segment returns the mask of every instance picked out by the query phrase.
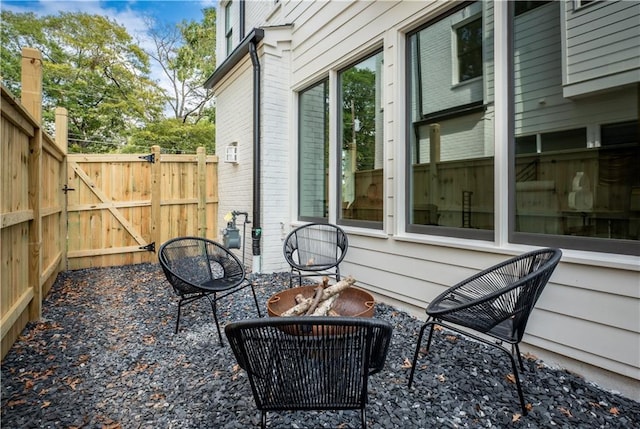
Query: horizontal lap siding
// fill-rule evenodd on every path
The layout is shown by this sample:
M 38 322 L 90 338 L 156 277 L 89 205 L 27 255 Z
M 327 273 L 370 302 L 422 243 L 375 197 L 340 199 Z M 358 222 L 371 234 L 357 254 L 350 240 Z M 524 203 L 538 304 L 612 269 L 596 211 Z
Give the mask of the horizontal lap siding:
M 568 83 L 574 83 L 607 76 L 615 71 L 640 69 L 640 28 L 638 24 L 640 17 L 640 3 L 633 1 L 614 1 L 610 2 L 595 2 L 586 7 L 574 10 L 575 2 L 566 2 L 567 29 L 566 30 L 567 38 L 566 59 L 568 72 L 567 77 Z
M 638 364 L 640 358 L 640 296 L 637 271 L 608 268 L 565 262 L 561 262 L 539 300 L 529 322 L 524 341 L 528 343 L 562 355 L 580 359 L 588 363 L 638 379 Z M 353 275 L 362 287 L 406 304 L 412 312 L 424 315 L 424 309 L 433 298 L 451 286 L 485 268 L 507 259 L 510 255 L 440 247 L 391 239 L 367 237 L 351 234 L 348 258 L 341 270 L 344 275 Z

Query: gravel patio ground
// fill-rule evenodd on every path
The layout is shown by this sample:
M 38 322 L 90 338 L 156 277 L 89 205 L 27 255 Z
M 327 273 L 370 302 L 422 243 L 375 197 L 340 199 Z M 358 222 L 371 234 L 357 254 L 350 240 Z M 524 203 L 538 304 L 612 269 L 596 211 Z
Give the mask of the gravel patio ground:
M 245 372 L 238 368 L 228 345 L 220 345 L 208 302 L 204 300 L 188 307 L 184 312 L 179 333 L 174 334 L 177 300 L 157 264 L 145 264 L 133 266 L 80 270 L 61 274 L 44 304 L 42 320 L 28 326 L 3 361 L 1 369 L 1 428 L 246 428 L 259 426 L 259 417 Z M 532 409 L 527 416 L 520 416 L 516 388 L 506 377 L 511 371 L 509 362 L 504 355 L 483 345 L 444 333 L 435 336 L 431 352 L 420 359 L 413 388 L 407 389 L 408 363 L 412 357 L 418 332 L 423 321 L 383 304 L 376 304 L 376 316 L 389 321 L 395 328 L 384 371 L 371 377 L 367 413 L 369 428 L 478 428 L 482 427 L 545 428 L 623 428 L 640 427 L 640 403 L 601 389 L 571 373 L 550 368 L 531 355 L 525 362 L 527 370 L 522 376 L 524 395 Z M 268 428 L 356 428 L 360 423 L 358 411 L 269 413 Z M 221 323 L 256 316 L 251 296 L 239 293 L 220 303 Z M 252 276 L 260 302 L 265 303 L 268 298 L 289 283 L 287 274 Z

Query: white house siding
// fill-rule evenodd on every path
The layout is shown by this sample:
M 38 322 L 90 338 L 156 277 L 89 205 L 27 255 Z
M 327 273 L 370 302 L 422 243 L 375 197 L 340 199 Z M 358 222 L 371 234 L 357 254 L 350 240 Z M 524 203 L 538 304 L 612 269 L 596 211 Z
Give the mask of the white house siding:
M 563 3 L 566 21 L 565 38 L 565 96 L 578 96 L 598 90 L 602 90 L 627 84 L 636 84 L 640 79 L 640 1 L 615 1 L 593 2 L 582 7 L 577 7 L 577 2 L 569 1 Z
M 386 203 L 384 230 L 344 227 L 349 235 L 350 248 L 340 271 L 356 278 L 359 285 L 374 292 L 378 299 L 390 302 L 419 315 L 433 298 L 448 287 L 480 270 L 514 255 L 530 250 L 529 246 L 510 244 L 507 240 L 504 198 L 496 198 L 496 241 L 479 241 L 405 233 L 405 138 L 406 134 L 405 105 L 405 33 L 434 18 L 453 3 L 438 1 L 429 2 L 399 1 L 311 2 L 281 1 L 269 18 L 269 25 L 293 23 L 291 44 L 289 101 L 293 103 L 297 91 L 328 77 L 334 91 L 336 71 L 382 46 L 385 60 L 384 122 Z M 533 312 L 525 337 L 524 347 L 539 351 L 541 358 L 558 357 L 569 369 L 595 377 L 599 374 L 614 375 L 626 383 L 608 385 L 636 399 L 640 397 L 640 260 L 633 256 L 569 250 L 563 248 L 563 259 Z M 223 120 L 221 101 L 226 98 L 228 107 L 251 87 L 251 72 L 242 73 L 243 84 L 218 88 L 218 144 L 222 143 L 220 136 L 230 133 L 227 128 L 237 122 Z M 548 98 L 556 107 L 546 109 L 538 121 L 549 124 L 554 116 L 568 118 L 570 113 L 554 83 Z M 288 162 L 296 163 L 297 138 L 296 107 L 292 103 L 289 108 L 289 147 Z M 615 104 L 585 107 L 579 124 L 608 115 L 607 109 L 627 109 L 625 100 L 620 107 Z M 220 166 L 221 213 L 232 204 L 224 200 L 232 197 L 223 188 L 241 183 L 224 177 L 233 172 Z M 294 168 L 282 169 L 287 174 L 289 201 L 297 201 L 297 176 Z M 498 181 L 507 176 L 508 160 L 496 155 L 496 189 L 505 189 Z M 504 154 L 508 143 L 505 132 L 495 132 L 495 154 Z M 493 123 L 498 131 L 508 122 L 506 117 L 485 121 L 485 134 Z M 540 129 L 541 124 L 525 124 L 521 121 L 515 124 L 523 133 Z M 495 69 L 502 69 L 507 58 L 505 53 L 496 52 Z M 262 242 L 280 242 L 281 234 L 264 233 Z M 562 49 L 562 40 L 556 40 L 547 55 L 557 55 Z M 275 110 L 263 109 L 263 124 L 270 123 Z M 279 152 L 281 143 L 274 140 L 262 149 L 267 153 L 274 147 Z M 496 28 L 495 41 L 506 39 L 505 30 Z M 294 213 L 288 220 L 285 232 L 298 222 Z M 331 133 L 331 151 L 337 148 L 335 133 Z M 282 176 L 273 183 L 265 186 L 281 186 Z M 329 221 L 335 222 L 334 210 L 330 209 Z M 607 386 L 607 378 L 596 378 L 602 385 Z M 268 252 L 282 251 L 274 245 Z M 637 115 L 637 104 L 629 113 Z M 264 195 L 277 191 L 264 189 Z M 487 115 L 494 115 L 491 106 Z M 246 167 L 241 163 L 237 172 Z M 335 103 L 333 91 L 330 102 Z
M 218 224 L 222 228 L 226 227 L 225 215 L 234 210 L 249 213 L 249 221 L 252 217 L 253 163 L 252 97 L 252 65 L 248 57 L 214 89 L 217 95 L 216 104 L 216 153 L 221 161 L 218 165 L 218 179 L 219 213 Z M 243 239 L 245 263 L 246 267 L 252 267 L 251 244 L 251 224 L 246 224 L 246 234 Z M 223 162 L 226 145 L 237 141 L 238 160 L 237 164 Z M 239 215 L 237 225 L 242 235 L 244 217 Z M 242 249 L 233 250 L 238 257 L 242 259 Z M 220 232 L 218 241 L 222 242 L 222 233 Z
M 273 29 L 266 34 L 260 59 L 262 72 L 262 155 L 262 190 L 261 194 L 263 239 L 262 244 L 262 271 L 275 272 L 289 270 L 283 255 L 283 243 L 288 231 L 291 209 L 290 195 L 293 184 L 289 179 L 290 166 L 296 162 L 295 154 L 289 151 L 290 122 L 291 115 L 290 106 L 291 97 L 290 86 L 290 28 L 284 27 L 277 30 Z

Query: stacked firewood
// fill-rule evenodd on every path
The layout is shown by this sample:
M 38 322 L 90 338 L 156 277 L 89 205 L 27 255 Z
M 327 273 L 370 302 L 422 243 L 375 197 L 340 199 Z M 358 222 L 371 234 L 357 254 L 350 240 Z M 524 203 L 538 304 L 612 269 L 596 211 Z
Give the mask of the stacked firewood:
M 306 298 L 301 294 L 295 295 L 296 304 L 292 307 L 281 314 L 281 316 L 298 316 L 302 315 L 321 316 L 340 316 L 332 307 L 341 292 L 354 284 L 356 279 L 349 277 L 336 283 L 328 287 L 328 278 L 324 277 L 321 282 L 315 289 L 314 296 L 310 298 Z

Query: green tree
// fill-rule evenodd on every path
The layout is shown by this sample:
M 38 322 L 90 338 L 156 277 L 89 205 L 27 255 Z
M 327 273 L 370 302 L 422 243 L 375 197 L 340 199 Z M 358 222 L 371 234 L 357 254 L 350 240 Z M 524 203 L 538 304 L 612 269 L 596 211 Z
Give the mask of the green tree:
M 343 143 L 345 147 L 353 141 L 354 122 L 358 124 L 357 137 L 357 171 L 373 169 L 375 162 L 375 120 L 376 116 L 375 107 L 375 72 L 365 68 L 353 67 L 342 74 L 342 90 L 343 98 L 342 102 L 343 116 Z
M 213 92 L 204 88 L 204 81 L 215 71 L 216 19 L 216 9 L 207 7 L 203 12 L 203 22 L 183 21 L 175 27 L 167 26 L 151 29 L 149 33 L 154 43 L 155 50 L 149 55 L 160 64 L 164 74 L 170 83 L 170 89 L 166 95 L 174 117 L 180 119 L 185 123 L 195 123 L 206 117 L 211 115 Z
M 127 146 L 122 150 L 129 153 L 147 151 L 153 145 L 158 145 L 166 152 L 192 153 L 200 146 L 205 147 L 208 153 L 215 152 L 215 109 L 213 105 L 213 92 L 204 88 L 204 81 L 215 71 L 215 29 L 216 11 L 212 8 L 203 9 L 203 22 L 183 21 L 175 27 L 167 25 L 151 28 L 149 33 L 155 49 L 148 55 L 159 64 L 166 80 L 169 84 L 165 91 L 167 103 L 172 113 L 172 118 L 165 118 L 148 124 L 132 133 Z
M 17 14 L 2 10 L 2 22 L 1 39 L 3 48 L 1 60 L 2 74 L 7 86 L 19 95 L 21 47 L 26 46 L 38 49 L 43 55 L 43 120 L 50 125 L 53 121 L 54 107 L 59 106 L 67 108 L 69 115 L 70 150 L 80 152 L 111 152 L 117 150 L 125 141 L 132 128 L 160 119 L 165 99 L 157 84 L 149 78 L 150 69 L 149 57 L 132 39 L 125 28 L 106 17 L 81 13 L 62 13 L 52 16 L 37 17 L 31 13 Z
M 125 153 L 137 153 L 150 151 L 151 146 L 156 145 L 160 146 L 163 152 L 174 153 L 195 153 L 198 147 L 204 147 L 209 154 L 214 153 L 215 147 L 213 135 L 215 135 L 215 125 L 210 122 L 205 120 L 192 124 L 185 124 L 180 118 L 168 118 L 156 122 L 147 124 L 144 128 L 134 131 L 131 136 L 128 143 L 121 151 Z

